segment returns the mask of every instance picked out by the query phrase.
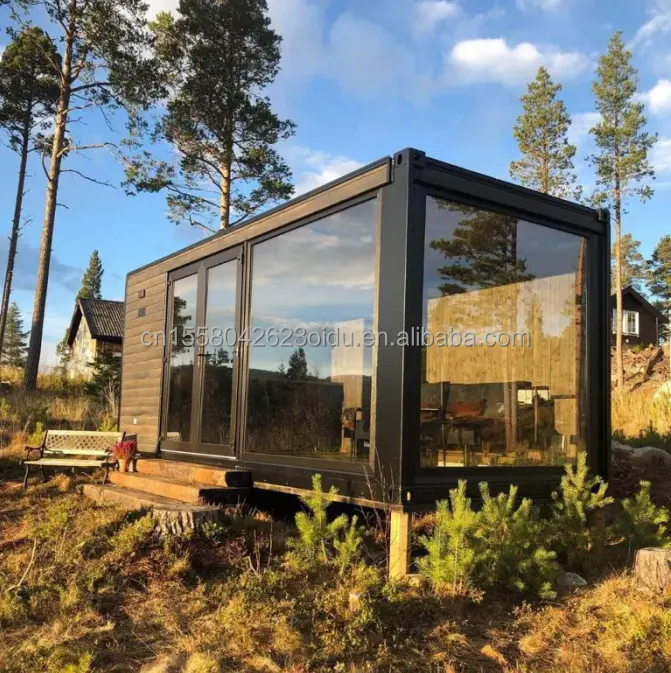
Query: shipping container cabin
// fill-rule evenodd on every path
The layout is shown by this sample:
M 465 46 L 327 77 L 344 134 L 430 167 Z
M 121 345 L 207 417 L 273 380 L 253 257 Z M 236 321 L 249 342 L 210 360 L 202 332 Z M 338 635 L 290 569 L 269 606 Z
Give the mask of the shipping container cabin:
M 438 161 L 415 149 L 405 149 L 269 211 L 128 274 L 126 285 L 120 428 L 137 435 L 140 452 L 167 460 L 190 461 L 251 471 L 254 487 L 296 493 L 309 488 L 314 473 L 352 502 L 379 504 L 402 514 L 430 508 L 464 477 L 472 488 L 487 480 L 494 491 L 519 483 L 521 493 L 544 499 L 558 483 L 564 466 L 586 450 L 591 468 L 606 477 L 609 461 L 609 213 L 561 200 Z

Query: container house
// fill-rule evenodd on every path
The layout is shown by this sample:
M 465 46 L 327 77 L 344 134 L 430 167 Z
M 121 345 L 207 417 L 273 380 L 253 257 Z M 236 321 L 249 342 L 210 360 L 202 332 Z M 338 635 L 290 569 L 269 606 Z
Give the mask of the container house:
M 405 149 L 235 227 L 127 274 L 120 428 L 136 435 L 142 454 L 250 471 L 256 488 L 298 493 L 320 472 L 325 486 L 335 485 L 344 500 L 383 506 L 403 515 L 431 507 L 463 478 L 474 487 L 484 479 L 496 491 L 516 482 L 523 494 L 545 499 L 558 482 L 565 466 L 586 450 L 591 468 L 606 477 L 609 463 L 609 369 L 610 315 L 608 214 L 437 161 L 414 149 Z

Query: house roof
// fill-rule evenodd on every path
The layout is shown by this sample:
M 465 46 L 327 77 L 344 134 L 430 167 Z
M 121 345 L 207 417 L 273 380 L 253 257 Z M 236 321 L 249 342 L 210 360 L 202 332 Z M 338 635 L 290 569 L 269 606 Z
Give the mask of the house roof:
M 82 316 L 84 316 L 92 337 L 98 340 L 121 343 L 124 329 L 124 302 L 99 299 L 77 298 L 67 337 L 68 346 L 71 346 L 74 341 Z
M 667 316 L 630 285 L 625 285 L 622 289 L 623 296 L 626 294 L 630 295 L 640 302 L 644 308 L 664 322 L 668 322 L 668 316 Z M 615 293 L 613 293 L 610 298 L 615 302 Z

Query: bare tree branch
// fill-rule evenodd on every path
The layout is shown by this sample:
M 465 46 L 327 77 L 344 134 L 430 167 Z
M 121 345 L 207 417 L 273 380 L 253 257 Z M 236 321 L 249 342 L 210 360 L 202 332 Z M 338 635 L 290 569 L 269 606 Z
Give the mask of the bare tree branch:
M 91 177 L 84 174 L 80 171 L 76 169 L 69 168 L 67 169 L 61 169 L 61 173 L 72 173 L 77 175 L 89 181 L 99 185 L 109 187 L 115 189 L 115 185 L 112 184 L 106 181 L 101 181 Z

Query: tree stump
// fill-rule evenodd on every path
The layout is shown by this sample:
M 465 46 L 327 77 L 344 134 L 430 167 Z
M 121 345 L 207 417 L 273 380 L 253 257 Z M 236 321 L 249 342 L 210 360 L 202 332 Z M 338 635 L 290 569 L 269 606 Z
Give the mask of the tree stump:
M 651 548 L 645 548 L 639 550 L 636 554 L 634 565 L 634 572 L 639 581 L 652 590 L 659 593 L 663 593 L 671 591 L 671 549 Z
M 180 536 L 190 531 L 199 530 L 205 523 L 214 522 L 219 522 L 221 518 L 222 512 L 216 508 L 212 507 L 190 507 L 186 506 L 182 510 L 175 507 L 165 509 L 159 508 L 154 508 L 152 512 L 152 516 L 156 524 L 156 530 L 162 535 L 175 535 Z

